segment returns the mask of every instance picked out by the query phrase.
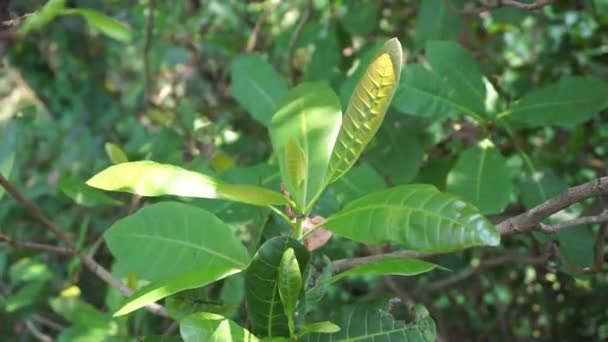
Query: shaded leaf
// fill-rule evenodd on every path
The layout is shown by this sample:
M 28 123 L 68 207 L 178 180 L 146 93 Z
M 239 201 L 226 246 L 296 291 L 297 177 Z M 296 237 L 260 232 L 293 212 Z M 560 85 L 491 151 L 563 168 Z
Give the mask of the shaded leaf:
M 326 281 L 327 284 L 335 282 L 347 276 L 360 275 L 373 275 L 378 276 L 385 275 L 389 275 L 412 276 L 428 272 L 439 266 L 422 260 L 414 259 L 392 258 L 386 258 L 373 262 L 357 266 L 351 269 L 336 275 Z
M 225 183 L 209 176 L 167 164 L 162 164 L 151 161 L 137 161 L 110 166 L 87 181 L 87 185 L 109 191 L 120 191 L 132 193 L 144 196 L 153 196 L 172 195 L 186 197 L 216 198 L 225 199 L 251 204 L 265 206 L 271 204 L 285 204 L 289 201 L 280 193 L 259 187 L 248 185 L 237 185 Z
M 337 137 L 341 122 L 341 113 L 339 100 L 333 91 L 327 84 L 318 82 L 303 83 L 291 90 L 279 109 L 273 116 L 270 129 L 271 138 L 274 151 L 278 158 L 283 181 L 300 209 L 304 209 L 325 187 L 325 179 L 331 153 Z M 293 183 L 288 174 L 286 155 L 287 142 L 294 139 L 303 150 L 306 163 L 306 177 L 301 192 Z
M 113 164 L 117 164 L 124 163 L 129 161 L 128 158 L 125 153 L 121 148 L 119 145 L 113 143 L 107 142 L 104 146 L 107 155 L 110 160 Z
M 452 12 L 451 13 L 444 0 L 426 0 L 421 3 L 418 14 L 416 18 L 415 33 L 415 40 L 417 47 L 423 47 L 426 42 L 430 40 L 457 40 L 461 33 L 462 29 L 462 16 Z M 452 6 L 459 7 L 461 1 L 451 0 Z
M 335 71 L 339 65 L 341 57 L 341 52 L 336 31 L 330 30 L 325 33 L 323 37 L 316 42 L 314 52 L 311 57 L 311 61 L 308 65 L 307 72 L 307 78 L 312 81 L 326 80 L 330 80 Z
M 362 35 L 371 32 L 377 25 L 378 15 L 379 11 L 376 4 L 372 2 L 361 0 L 350 0 L 345 3 L 346 7 L 346 12 L 341 19 L 343 25 L 346 30 L 353 35 Z
M 563 77 L 558 83 L 532 91 L 519 100 L 505 113 L 514 121 L 533 127 L 548 125 L 572 125 L 587 120 L 608 106 L 606 99 L 608 92 L 608 84 L 592 78 L 578 77 Z
M 300 270 L 305 268 L 310 257 L 309 253 L 304 246 L 294 239 L 286 236 L 279 236 L 266 241 L 259 249 L 245 272 L 246 301 L 249 315 L 252 325 L 252 331 L 258 336 L 289 336 L 288 320 L 281 302 L 277 280 L 279 267 L 284 252 L 289 248 L 293 248 Z
M 247 330 L 239 325 L 223 316 L 212 313 L 204 312 L 199 312 L 189 316 L 180 322 L 180 335 L 185 342 L 220 341 L 230 341 L 255 342 L 259 340 Z
M 399 81 L 403 61 L 401 44 L 394 38 L 387 41 L 378 52 L 359 81 L 352 95 L 345 113 L 338 137 L 331 156 L 327 178 L 327 183 L 332 183 L 346 173 L 354 164 L 380 127 Z
M 0 135 L 2 138 L 2 142 L 0 145 L 0 173 L 4 178 L 9 179 L 13 168 L 16 153 L 17 133 L 17 125 L 15 121 L 10 120 L 10 121 L 0 123 Z M 3 187 L 0 187 L 0 200 L 3 196 L 5 191 Z
M 234 58 L 232 62 L 231 71 L 231 91 L 232 95 L 240 105 L 244 107 L 254 118 L 265 126 L 269 126 L 273 114 L 277 109 L 281 101 L 287 95 L 287 83 L 273 68 L 269 63 L 257 56 L 245 56 L 241 55 Z
M 246 249 L 232 233 L 227 225 L 212 214 L 202 209 L 175 202 L 161 202 L 144 208 L 132 215 L 115 222 L 104 235 L 108 247 L 116 259 L 126 270 L 131 271 L 148 280 L 157 281 L 190 273 L 199 270 L 221 273 L 245 269 L 249 260 Z
M 340 331 L 340 327 L 333 323 L 328 321 L 323 321 L 321 322 L 310 323 L 303 326 L 297 334 L 297 338 L 300 338 L 306 335 L 313 333 L 335 333 Z
M 58 16 L 65 6 L 65 0 L 49 0 L 45 5 L 38 10 L 32 15 L 28 16 L 21 26 L 20 26 L 18 31 L 19 35 L 24 36 L 33 31 L 39 30 L 45 26 Z
M 334 197 L 339 204 L 340 208 L 349 202 L 363 196 L 368 193 L 386 188 L 386 184 L 383 178 L 378 173 L 378 172 L 367 163 L 360 163 L 360 164 L 351 168 L 345 175 L 329 186 L 327 191 Z
M 67 196 L 74 200 L 78 204 L 88 207 L 93 207 L 105 205 L 120 205 L 124 203 L 111 197 L 102 191 L 90 187 L 83 181 L 77 178 L 69 176 L 62 176 L 57 182 L 57 187 Z
M 362 243 L 375 244 L 389 241 L 399 243 L 409 249 L 424 252 L 445 252 L 463 249 L 471 246 L 486 245 L 495 246 L 499 244 L 500 237 L 494 226 L 478 212 L 476 208 L 454 196 L 442 193 L 432 186 L 416 184 L 397 187 L 372 193 L 350 203 L 341 211 L 327 219 L 324 224 L 328 229 L 337 234 Z
M 285 314 L 287 316 L 290 333 L 290 335 L 294 335 L 295 329 L 294 316 L 297 302 L 302 289 L 302 274 L 297 261 L 294 250 L 293 248 L 288 248 L 283 254 L 279 265 L 277 278 L 279 294 L 284 308 Z
M 71 15 L 80 15 L 84 17 L 89 25 L 93 27 L 109 37 L 122 42 L 128 42 L 131 40 L 132 36 L 130 28 L 125 24 L 110 17 L 109 17 L 102 13 L 94 10 L 81 8 L 76 8 L 74 9 L 66 9 L 61 12 L 62 14 Z
M 457 195 L 474 205 L 479 209 L 482 214 L 493 214 L 501 212 L 509 203 L 510 196 L 513 190 L 511 176 L 507 162 L 493 144 L 489 140 L 485 140 L 476 146 L 472 147 L 462 151 L 455 165 L 448 175 L 447 182 L 447 191 Z

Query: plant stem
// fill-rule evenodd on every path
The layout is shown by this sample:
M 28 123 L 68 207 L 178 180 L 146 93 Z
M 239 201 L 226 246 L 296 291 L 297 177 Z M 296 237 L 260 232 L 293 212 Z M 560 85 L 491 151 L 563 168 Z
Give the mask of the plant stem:
M 295 221 L 294 234 L 295 239 L 300 240 L 302 237 L 302 226 L 303 220 L 301 216 L 298 216 Z

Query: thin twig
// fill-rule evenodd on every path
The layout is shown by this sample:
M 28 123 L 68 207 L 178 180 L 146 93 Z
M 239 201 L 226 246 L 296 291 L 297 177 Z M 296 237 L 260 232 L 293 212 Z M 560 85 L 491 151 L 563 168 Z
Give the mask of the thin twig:
M 44 244 L 35 242 L 15 240 L 8 236 L 0 233 L 0 242 L 6 242 L 14 248 L 21 249 L 30 249 L 61 254 L 72 254 L 72 251 L 68 249 L 51 245 Z
M 387 258 L 419 258 L 425 256 L 425 254 L 409 250 L 395 252 L 382 254 L 377 254 L 364 257 L 350 258 L 344 259 L 340 259 L 333 261 L 332 265 L 334 273 L 339 273 L 359 265 L 366 264 L 381 260 Z
M 456 14 L 463 15 L 478 15 L 481 13 L 490 11 L 496 9 L 506 7 L 511 7 L 531 11 L 536 10 L 551 4 L 552 0 L 538 0 L 532 3 L 523 3 L 518 1 L 512 0 L 496 0 L 493 4 L 485 0 L 481 2 L 482 6 L 470 9 L 463 9 L 457 8 L 452 5 L 450 0 L 443 0 L 447 8 L 452 12 Z
M 555 224 L 547 225 L 541 223 L 538 230 L 544 233 L 555 233 L 564 229 L 577 226 L 583 225 L 594 224 L 598 224 L 608 222 L 608 212 L 593 216 L 583 217 L 559 223 Z
M 309 0 L 307 7 L 300 21 L 296 27 L 289 42 L 287 54 L 287 61 L 290 77 L 291 75 L 292 80 L 295 80 L 295 62 L 294 57 L 295 47 L 300 38 L 303 28 L 310 18 L 314 5 L 312 1 L 313 0 Z
M 34 337 L 39 341 L 44 342 L 53 342 L 53 339 L 49 336 L 40 331 L 32 321 L 26 319 L 25 324 L 26 328 L 30 334 Z
M 24 197 L 19 190 L 10 183 L 7 179 L 0 175 L 0 185 L 23 207 L 37 220 L 61 240 L 74 255 L 78 256 L 88 269 L 98 277 L 112 287 L 120 291 L 123 295 L 128 297 L 132 295 L 133 291 L 116 278 L 106 269 L 87 254 L 78 248 L 71 238 L 52 221 L 35 205 Z M 165 308 L 157 304 L 151 304 L 145 307 L 149 311 L 160 316 L 168 317 L 168 313 Z
M 245 53 L 251 53 L 256 47 L 260 31 L 268 15 L 269 11 L 269 6 L 267 6 L 260 15 L 257 20 L 245 47 Z

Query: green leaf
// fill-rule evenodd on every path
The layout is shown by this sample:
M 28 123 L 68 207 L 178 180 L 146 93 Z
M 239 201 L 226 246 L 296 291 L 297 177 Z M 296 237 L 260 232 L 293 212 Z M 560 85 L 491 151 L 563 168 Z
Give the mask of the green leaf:
M 407 324 L 402 321 L 396 320 L 391 313 L 391 303 L 376 302 L 369 304 L 357 304 L 344 307 L 340 310 L 334 310 L 332 321 L 337 322 L 337 325 L 341 327 L 341 331 L 330 334 L 320 334 L 314 333 L 308 335 L 298 341 L 307 342 L 311 342 L 315 341 L 322 342 L 387 341 L 435 341 L 436 335 L 434 321 L 427 315 L 422 315 L 413 322 Z
M 608 92 L 608 84 L 592 78 L 578 77 L 563 77 L 558 83 L 534 90 L 516 102 L 504 115 L 509 115 L 512 120 L 530 127 L 535 127 L 549 125 L 573 125 L 587 120 L 608 106 L 606 99 Z
M 82 327 L 102 329 L 109 330 L 116 327 L 109 316 L 101 312 L 91 305 L 78 298 L 70 297 L 58 297 L 49 300 L 49 304 L 52 310 L 73 324 Z
M 199 312 L 189 316 L 180 322 L 180 335 L 185 342 L 222 341 L 257 342 L 257 338 L 247 330 L 239 325 L 223 316 L 207 312 Z
M 4 178 L 9 179 L 14 165 L 16 151 L 17 135 L 17 123 L 11 120 L 6 122 L 0 122 L 0 135 L 3 141 L 0 145 L 0 173 Z M 0 187 L 0 200 L 3 196 L 5 191 L 3 187 Z
M 582 226 L 571 229 L 565 229 L 557 233 L 561 256 L 565 258 L 572 265 L 579 268 L 592 267 L 594 263 L 594 249 L 596 238 L 594 234 L 589 226 Z M 568 270 L 564 268 L 565 272 L 569 272 Z M 576 276 L 580 276 L 580 274 L 576 274 Z
M 334 30 L 325 30 L 324 36 L 315 43 L 315 49 L 307 68 L 307 78 L 312 81 L 329 80 L 331 79 L 339 65 L 341 57 L 341 50 L 339 44 L 337 35 Z
M 113 143 L 107 142 L 104 146 L 107 155 L 112 162 L 114 164 L 118 164 L 125 163 L 129 161 L 128 158 L 125 153 L 121 148 L 119 145 Z
M 341 208 L 347 203 L 371 192 L 386 188 L 386 184 L 383 178 L 368 163 L 362 163 L 352 168 L 342 177 L 328 187 L 328 192 L 338 203 Z
M 285 314 L 287 316 L 290 333 L 290 335 L 294 335 L 295 329 L 294 316 L 298 299 L 302 290 L 302 274 L 297 261 L 294 250 L 293 248 L 288 248 L 283 254 L 279 265 L 277 278 L 279 294 L 284 308 Z
M 151 161 L 138 161 L 114 165 L 102 171 L 87 181 L 87 185 L 109 191 L 120 191 L 132 193 L 142 196 L 153 196 L 172 195 L 186 197 L 217 198 L 230 200 L 250 204 L 264 206 L 272 204 L 280 205 L 288 203 L 288 199 L 280 193 L 259 187 L 248 185 L 240 185 L 228 184 L 206 175 L 183 169 L 179 167 L 167 164 L 162 164 Z
M 426 42 L 430 40 L 457 40 L 461 34 L 462 28 L 462 16 L 454 13 L 450 12 L 444 0 L 426 0 L 421 3 L 416 19 L 415 32 L 415 41 L 417 47 L 423 47 Z M 460 1 L 451 0 L 452 6 L 460 7 Z
M 450 102 L 457 105 L 459 110 L 478 119 L 484 117 L 486 110 L 486 86 L 482 75 L 476 62 L 465 48 L 454 42 L 444 41 L 429 41 L 426 46 L 426 56 L 433 70 L 440 78 L 445 79 L 450 90 L 450 94 L 449 98 Z
M 74 9 L 68 9 L 62 10 L 61 14 L 70 15 L 80 15 L 84 17 L 89 25 L 93 27 L 109 37 L 124 43 L 131 41 L 132 37 L 130 28 L 125 24 L 110 17 L 109 17 L 102 13 L 94 10 L 81 8 Z
M 28 16 L 20 27 L 18 32 L 20 36 L 25 36 L 29 33 L 33 31 L 39 30 L 45 26 L 58 16 L 65 6 L 65 0 L 49 0 L 46 4 L 32 15 Z
M 289 336 L 288 319 L 280 299 L 278 279 L 279 268 L 283 255 L 287 249 L 293 248 L 300 270 L 302 270 L 307 266 L 310 255 L 307 249 L 295 239 L 285 236 L 279 236 L 266 241 L 259 249 L 245 272 L 246 301 L 253 332 L 258 336 Z
M 111 197 L 102 191 L 90 187 L 83 181 L 77 178 L 69 176 L 62 176 L 57 182 L 57 187 L 67 196 L 74 200 L 78 204 L 88 207 L 93 207 L 107 205 L 120 205 L 124 203 Z
M 386 177 L 394 184 L 405 184 L 410 182 L 417 174 L 422 162 L 423 154 L 423 148 L 420 134 L 416 129 L 409 128 L 407 122 L 401 117 L 391 117 L 384 121 L 377 134 L 364 155 L 365 159 L 369 160 L 379 173 Z M 410 131 L 404 134 L 404 130 Z
M 350 0 L 346 2 L 346 11 L 341 20 L 344 27 L 347 31 L 353 35 L 363 35 L 376 29 L 379 11 L 376 4 L 372 2 L 361 0 Z
M 543 168 L 539 169 L 535 168 L 534 164 L 529 164 L 527 172 L 523 173 L 522 181 L 519 185 L 522 201 L 526 208 L 530 209 L 546 201 L 551 198 L 556 196 L 567 188 L 567 184 L 561 179 L 551 170 Z
M 350 203 L 341 211 L 325 220 L 324 226 L 335 233 L 356 241 L 368 244 L 376 244 L 389 241 L 399 243 L 412 250 L 431 253 L 455 251 L 473 246 L 486 245 L 495 246 L 499 244 L 500 237 L 494 226 L 478 212 L 476 208 L 452 195 L 442 193 L 432 186 L 416 184 L 397 187 L 372 193 Z
M 272 115 L 277 109 L 281 101 L 287 95 L 287 83 L 273 68 L 269 63 L 257 56 L 238 56 L 233 59 L 231 70 L 231 80 L 232 78 L 231 91 L 232 95 L 237 101 L 242 106 L 258 121 L 264 125 L 269 127 L 271 121 Z
M 48 287 L 47 282 L 45 281 L 37 281 L 28 283 L 21 287 L 15 292 L 10 296 L 3 300 L 3 311 L 9 313 L 14 312 L 21 309 L 31 305 L 35 303 L 42 298 L 43 294 Z
M 242 269 L 226 267 L 225 265 L 216 265 L 212 262 L 203 268 L 188 273 L 182 274 L 151 283 L 136 291 L 132 296 L 127 299 L 117 312 L 113 316 L 119 316 L 124 315 L 164 298 L 179 292 L 190 289 L 198 288 L 236 273 Z
M 372 139 L 380 127 L 398 84 L 401 72 L 401 68 L 403 61 L 401 44 L 394 38 L 387 41 L 378 52 L 359 81 L 352 95 L 345 113 L 336 144 L 332 152 L 327 179 L 327 183 L 332 183 L 346 173 L 355 163 L 367 145 Z
M 31 282 L 38 281 L 43 282 L 54 277 L 53 273 L 47 264 L 32 259 L 28 257 L 19 260 L 12 264 L 9 270 L 9 278 L 13 286 L 21 282 Z
M 326 321 L 317 322 L 304 325 L 299 331 L 295 338 L 299 339 L 306 335 L 313 333 L 335 333 L 340 331 L 340 327 L 332 322 Z
M 326 284 L 333 283 L 347 276 L 360 275 L 375 275 L 373 276 L 389 275 L 412 276 L 428 272 L 439 266 L 428 262 L 416 259 L 390 258 L 380 260 L 370 263 L 357 266 L 347 271 L 338 274 L 327 280 Z
M 327 84 L 318 82 L 310 82 L 301 84 L 290 91 L 287 97 L 273 117 L 270 127 L 270 133 L 274 151 L 278 158 L 283 182 L 295 200 L 297 206 L 302 209 L 318 196 L 325 186 L 325 179 L 332 149 L 336 141 L 341 122 L 341 114 L 339 98 Z M 303 150 L 307 168 L 305 180 L 301 190 L 289 179 L 286 156 L 287 142 L 294 139 Z
M 290 182 L 295 186 L 297 190 L 301 190 L 301 186 L 306 178 L 306 174 L 307 168 L 304 152 L 298 142 L 292 138 L 290 138 L 287 143 L 285 150 L 285 158 L 286 170 L 287 176 Z
M 474 205 L 479 209 L 482 214 L 491 214 L 500 213 L 508 205 L 511 194 L 513 190 L 511 176 L 507 162 L 496 148 L 487 138 L 476 146 L 464 150 L 460 155 L 455 165 L 448 175 L 447 182 L 447 191 L 457 195 Z
M 153 282 L 190 273 L 199 270 L 209 270 L 209 272 L 228 273 L 232 270 L 242 270 L 247 266 L 249 259 L 246 249 L 232 233 L 229 227 L 212 214 L 202 209 L 175 202 L 161 202 L 141 209 L 133 215 L 118 221 L 103 235 L 111 252 L 123 268 Z
M 403 68 L 400 84 L 395 95 L 393 102 L 394 107 L 401 112 L 417 116 L 438 119 L 454 116 L 457 112 L 467 112 L 468 110 L 452 100 L 450 97 L 452 92 L 445 80 L 432 71 L 425 68 L 419 64 L 410 64 Z

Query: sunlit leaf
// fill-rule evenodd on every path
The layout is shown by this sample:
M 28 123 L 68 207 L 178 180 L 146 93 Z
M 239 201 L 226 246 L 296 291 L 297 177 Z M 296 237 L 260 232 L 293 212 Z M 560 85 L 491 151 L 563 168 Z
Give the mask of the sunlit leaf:
M 352 167 L 380 127 L 398 84 L 401 72 L 401 67 L 403 62 L 401 44 L 394 38 L 387 41 L 378 52 L 359 81 L 352 95 L 345 113 L 336 144 L 333 150 L 327 178 L 327 183 L 333 182 L 339 178 Z
M 125 24 L 110 17 L 109 17 L 102 13 L 94 10 L 82 8 L 72 8 L 70 9 L 66 9 L 61 12 L 62 14 L 71 15 L 80 15 L 84 17 L 89 25 L 93 27 L 109 37 L 122 42 L 128 42 L 131 40 L 132 36 L 130 28 Z
M 256 342 L 259 340 L 246 329 L 240 326 L 227 318 L 217 314 L 206 312 L 199 312 L 189 316 L 180 322 L 180 335 L 185 342 L 222 341 Z

